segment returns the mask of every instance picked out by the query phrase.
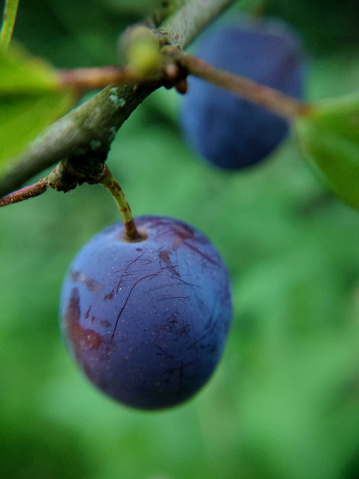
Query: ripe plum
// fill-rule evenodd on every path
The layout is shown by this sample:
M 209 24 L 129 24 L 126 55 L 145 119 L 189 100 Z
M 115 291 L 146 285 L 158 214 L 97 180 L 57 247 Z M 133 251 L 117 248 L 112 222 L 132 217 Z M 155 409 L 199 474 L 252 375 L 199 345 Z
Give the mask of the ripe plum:
M 222 354 L 231 320 L 232 307 L 229 277 L 224 263 L 214 245 L 198 230 L 178 220 L 153 216 L 135 218 L 136 225 L 143 238 L 139 241 L 125 241 L 123 223 L 115 224 L 103 230 L 87 243 L 74 259 L 64 280 L 60 304 L 60 325 L 66 345 L 80 367 L 91 381 L 100 389 L 115 399 L 129 406 L 144 409 L 158 409 L 177 405 L 194 395 L 210 378 Z
M 247 100 L 195 77 L 189 77 L 189 89 L 183 100 L 181 122 L 185 138 L 191 147 L 211 163 L 224 169 L 242 169 L 258 163 L 272 153 L 287 135 L 289 126 L 286 120 Z M 289 28 L 282 22 L 275 20 L 244 19 L 240 18 L 215 26 L 202 36 L 196 47 L 196 55 L 217 67 L 249 78 L 259 83 L 276 89 L 286 94 L 299 99 L 303 96 L 305 58 L 300 42 Z

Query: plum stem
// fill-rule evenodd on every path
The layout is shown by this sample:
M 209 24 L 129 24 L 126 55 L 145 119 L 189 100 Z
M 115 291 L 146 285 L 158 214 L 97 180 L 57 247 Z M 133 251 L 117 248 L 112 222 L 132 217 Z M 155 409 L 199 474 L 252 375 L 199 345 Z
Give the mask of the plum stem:
M 277 90 L 257 83 L 249 78 L 233 74 L 227 71 L 215 68 L 213 65 L 197 57 L 187 54 L 183 54 L 179 61 L 182 67 L 186 69 L 188 73 L 203 79 L 215 85 L 228 90 L 245 98 L 283 117 L 289 121 L 299 116 L 304 116 L 311 111 L 312 105 L 307 103 L 301 102 L 294 98 L 284 94 Z
M 125 239 L 128 241 L 138 241 L 141 237 L 136 227 L 132 214 L 130 207 L 121 188 L 119 184 L 110 171 L 106 165 L 104 165 L 104 175 L 100 182 L 109 192 L 116 203 L 118 207 L 124 224 L 125 232 Z

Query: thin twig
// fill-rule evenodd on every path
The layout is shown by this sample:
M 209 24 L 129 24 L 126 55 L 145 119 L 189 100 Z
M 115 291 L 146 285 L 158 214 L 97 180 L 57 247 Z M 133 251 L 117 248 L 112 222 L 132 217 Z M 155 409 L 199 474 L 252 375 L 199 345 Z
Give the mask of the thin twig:
M 215 85 L 228 90 L 245 98 L 287 119 L 291 120 L 296 117 L 305 115 L 312 108 L 310 104 L 305 103 L 284 94 L 279 91 L 257 83 L 245 77 L 238 75 L 216 68 L 211 64 L 191 55 L 183 55 L 180 60 L 180 64 L 187 69 L 188 73 L 194 75 Z
M 8 206 L 8 205 L 20 202 L 28 199 L 33 198 L 42 194 L 47 191 L 48 185 L 48 177 L 46 177 L 33 184 L 25 187 L 21 189 L 7 195 L 1 198 L 0 199 L 0 207 Z
M 109 66 L 89 68 L 81 68 L 65 70 L 58 70 L 57 72 L 62 87 L 66 88 L 68 86 L 76 89 L 81 94 L 89 91 L 102 89 L 111 84 L 116 84 L 117 86 L 125 84 L 136 84 L 144 81 L 144 78 L 134 74 L 129 67 L 125 65 L 123 66 Z M 160 79 L 158 74 L 156 79 Z

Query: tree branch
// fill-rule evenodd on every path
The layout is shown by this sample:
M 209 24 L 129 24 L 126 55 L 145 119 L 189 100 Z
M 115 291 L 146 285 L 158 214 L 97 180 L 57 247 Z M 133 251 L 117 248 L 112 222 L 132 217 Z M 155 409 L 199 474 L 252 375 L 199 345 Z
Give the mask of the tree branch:
M 122 85 L 127 84 L 135 84 L 143 81 L 143 78 L 134 75 L 130 68 L 126 65 L 120 66 L 90 67 L 65 70 L 58 70 L 57 73 L 59 77 L 59 80 L 63 88 L 69 87 L 78 91 L 80 95 L 89 91 L 98 90 L 105 88 L 110 84 Z
M 137 106 L 152 92 L 161 84 L 141 84 L 136 90 L 136 86 L 108 87 L 92 98 L 54 123 L 39 137 L 33 141 L 25 152 L 14 160 L 14 167 L 0 180 L 0 196 L 4 196 L 20 186 L 30 178 L 63 159 L 89 156 L 89 161 L 95 157 L 105 160 L 116 133 L 119 128 Z
M 238 75 L 233 74 L 227 71 L 215 68 L 213 65 L 197 57 L 190 55 L 183 55 L 180 61 L 181 66 L 185 68 L 187 72 L 215 85 L 228 90 L 235 94 L 239 95 L 267 109 L 288 120 L 292 120 L 297 117 L 306 114 L 311 111 L 312 107 L 311 105 L 300 101 L 277 90 L 258 83 L 248 78 Z
M 47 190 L 48 186 L 48 178 L 46 177 L 41 179 L 36 183 L 32 185 L 27 186 L 19 190 L 9 194 L 0 198 L 0 207 L 8 206 L 8 205 L 16 203 L 23 201 L 27 199 L 33 198 L 42 194 Z
M 236 2 L 234 0 L 188 0 L 184 6 L 178 10 L 174 16 L 165 21 L 161 28 L 161 29 L 166 31 L 175 44 L 179 44 L 184 49 L 190 44 L 201 31 L 203 29 L 232 4 Z
M 162 85 L 162 81 L 152 81 L 137 85 L 109 86 L 85 103 L 75 109 L 54 123 L 41 135 L 30 144 L 27 150 L 14 159 L 11 166 L 0 181 L 0 196 L 5 195 L 18 188 L 27 180 L 65 158 L 82 157 L 106 159 L 111 144 L 117 131 L 123 123 L 144 99 L 151 93 Z M 168 18 L 157 33 L 162 39 L 167 33 L 170 42 L 185 48 L 203 28 L 231 4 L 234 0 L 190 0 L 172 16 Z

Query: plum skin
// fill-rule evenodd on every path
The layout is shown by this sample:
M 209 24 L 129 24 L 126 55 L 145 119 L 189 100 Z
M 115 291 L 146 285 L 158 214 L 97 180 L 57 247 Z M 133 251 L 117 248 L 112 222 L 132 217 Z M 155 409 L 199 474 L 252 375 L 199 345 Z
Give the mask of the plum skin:
M 246 168 L 257 164 L 267 158 L 275 150 L 288 134 L 290 126 L 286 120 L 251 102 L 195 77 L 190 77 L 188 91 L 184 98 L 181 113 L 181 124 L 187 143 L 205 159 L 212 164 L 223 169 L 233 170 Z M 259 83 L 273 88 L 298 99 L 302 98 L 305 72 L 306 60 L 300 41 L 291 30 L 283 22 L 272 19 L 265 20 L 237 17 L 226 23 L 216 25 L 200 38 L 194 54 L 217 67 L 247 77 Z
M 136 217 L 137 228 L 147 236 L 142 242 L 128 242 L 123 239 L 124 229 L 121 222 L 104 229 L 88 242 L 74 259 L 64 279 L 60 302 L 60 326 L 65 343 L 70 353 L 88 378 L 101 390 L 121 403 L 135 408 L 151 410 L 166 408 L 179 404 L 193 396 L 210 378 L 218 363 L 223 351 L 232 318 L 232 305 L 229 275 L 222 258 L 212 243 L 198 230 L 178 220 L 153 216 Z

